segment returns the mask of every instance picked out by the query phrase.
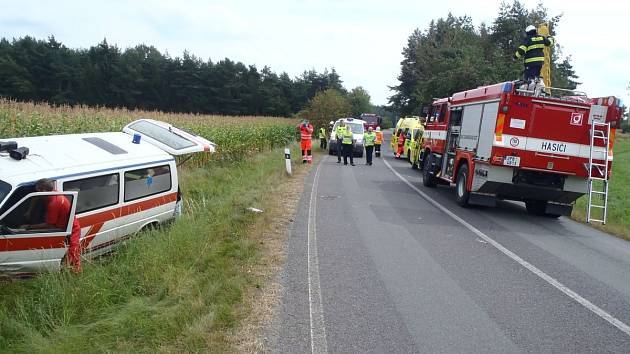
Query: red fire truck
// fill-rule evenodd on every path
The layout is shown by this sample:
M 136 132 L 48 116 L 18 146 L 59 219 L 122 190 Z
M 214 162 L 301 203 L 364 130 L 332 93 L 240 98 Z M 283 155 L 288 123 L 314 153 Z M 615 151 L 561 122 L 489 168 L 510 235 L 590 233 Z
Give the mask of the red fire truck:
M 359 118 L 360 119 L 366 122 L 364 124 L 364 129 L 367 130 L 370 126 L 374 130 L 381 125 L 382 121 L 382 119 L 379 115 L 375 114 L 366 113 L 362 113 Z
M 591 196 L 595 194 L 606 200 L 607 181 L 610 176 L 615 129 L 619 125 L 622 112 L 620 101 L 614 97 L 590 99 L 578 92 L 551 88 L 533 91 L 521 87 L 518 82 L 507 82 L 456 93 L 451 97 L 435 100 L 430 108 L 422 145 L 420 166 L 423 170 L 423 185 L 434 188 L 437 184 L 455 184 L 457 202 L 462 206 L 470 204 L 494 206 L 498 199 L 525 201 L 528 213 L 556 216 L 570 214 L 575 200 L 589 192 L 589 218 L 591 207 L 604 209 L 603 220 L 592 219 L 605 222 L 606 201 L 601 206 L 591 202 Z M 596 187 L 593 181 L 604 181 Z

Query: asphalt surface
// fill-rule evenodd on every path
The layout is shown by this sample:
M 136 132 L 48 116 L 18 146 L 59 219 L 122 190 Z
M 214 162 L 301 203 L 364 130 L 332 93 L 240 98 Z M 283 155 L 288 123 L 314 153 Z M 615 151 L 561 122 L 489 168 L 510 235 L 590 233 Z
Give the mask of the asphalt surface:
M 521 203 L 502 202 L 495 208 L 462 208 L 456 205 L 454 191 L 446 186 L 430 189 L 422 186 L 420 172 L 411 169 L 406 161 L 394 159 L 390 149 L 384 145 L 383 157 L 374 159 L 374 166 L 365 166 L 365 159 L 355 159 L 355 167 L 337 164 L 335 155 L 319 158 L 310 174 L 286 246 L 287 262 L 279 278 L 284 288 L 276 320 L 266 333 L 271 351 L 286 353 L 490 353 L 499 352 L 630 353 L 630 243 L 616 238 L 566 218 L 554 219 L 529 215 Z M 404 179 L 448 210 L 440 210 L 392 172 L 385 161 Z

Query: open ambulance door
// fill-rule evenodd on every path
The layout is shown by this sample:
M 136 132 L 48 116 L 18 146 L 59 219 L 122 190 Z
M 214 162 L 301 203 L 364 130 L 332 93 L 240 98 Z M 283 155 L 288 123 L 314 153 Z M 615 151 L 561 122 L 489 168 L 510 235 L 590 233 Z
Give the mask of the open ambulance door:
M 62 192 L 54 191 L 52 192 L 35 192 L 27 195 L 0 216 L 0 274 L 23 274 L 56 270 L 60 268 L 60 262 L 66 254 L 67 248 L 66 241 L 71 234 L 76 207 L 78 192 Z M 60 196 L 67 199 L 70 209 L 67 216 L 60 214 L 55 220 L 62 224 L 52 225 L 46 224 L 46 219 L 49 213 L 56 213 L 60 210 L 48 210 L 50 198 Z
M 206 139 L 177 128 L 167 123 L 149 119 L 141 119 L 132 122 L 123 128 L 123 132 L 132 135 L 139 134 L 142 140 L 147 141 L 172 155 L 177 156 L 198 152 L 216 152 L 216 144 Z

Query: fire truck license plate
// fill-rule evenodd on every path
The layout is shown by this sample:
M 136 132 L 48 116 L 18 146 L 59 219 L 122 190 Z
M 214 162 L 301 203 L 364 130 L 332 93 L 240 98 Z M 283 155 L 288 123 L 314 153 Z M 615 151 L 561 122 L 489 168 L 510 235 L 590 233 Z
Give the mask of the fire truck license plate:
M 516 167 L 520 166 L 520 157 L 516 156 L 507 156 L 505 157 L 504 158 L 503 163 L 505 166 L 509 166 Z

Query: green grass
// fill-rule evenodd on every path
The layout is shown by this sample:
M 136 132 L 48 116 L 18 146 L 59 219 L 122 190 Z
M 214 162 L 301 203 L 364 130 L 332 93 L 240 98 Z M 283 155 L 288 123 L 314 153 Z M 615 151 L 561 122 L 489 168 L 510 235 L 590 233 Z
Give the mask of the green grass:
M 151 353 L 158 352 L 225 352 L 231 349 L 226 342 L 226 334 L 240 322 L 238 309 L 243 293 L 254 281 L 244 270 L 259 258 L 257 244 L 248 238 L 248 229 L 258 216 L 245 210 L 251 205 L 264 209 L 269 200 L 270 190 L 285 180 L 282 150 L 261 153 L 252 158 L 228 163 L 216 162 L 205 167 L 183 171 L 180 177 L 186 203 L 185 215 L 172 225 L 144 233 L 120 246 L 116 253 L 85 264 L 83 274 L 76 276 L 66 272 L 41 275 L 33 279 L 0 284 L 0 351 L 15 353 L 73 353 L 106 352 Z M 292 154 L 299 159 L 299 152 Z
M 597 228 L 616 235 L 630 241 L 630 135 L 618 133 L 616 136 L 614 148 L 614 160 L 612 170 L 612 174 L 609 185 L 609 192 L 608 199 L 609 205 L 607 222 L 604 226 L 594 222 L 592 224 Z M 577 220 L 585 222 L 586 212 L 587 196 L 579 198 L 573 211 L 572 217 Z

